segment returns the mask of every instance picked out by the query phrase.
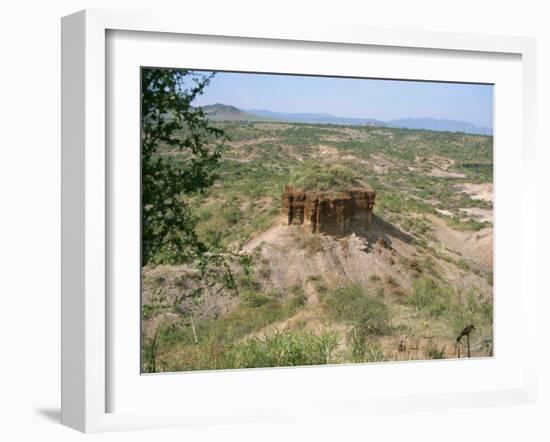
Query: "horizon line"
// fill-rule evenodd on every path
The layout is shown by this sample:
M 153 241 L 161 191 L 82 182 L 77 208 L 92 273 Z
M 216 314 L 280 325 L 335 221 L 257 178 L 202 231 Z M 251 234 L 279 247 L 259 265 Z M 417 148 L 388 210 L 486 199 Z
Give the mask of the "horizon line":
M 283 111 L 273 110 L 265 107 L 243 108 L 232 104 L 217 102 L 209 104 L 202 104 L 198 107 L 214 106 L 218 105 L 232 107 L 242 112 L 250 112 L 254 111 L 259 112 L 268 112 L 276 114 L 298 115 L 324 116 L 346 120 L 364 120 L 375 121 L 383 123 L 389 123 L 401 120 L 410 120 L 414 121 L 423 120 L 428 120 L 448 122 L 465 123 L 469 124 L 478 129 L 484 129 L 489 130 L 492 132 L 494 129 L 493 125 L 487 126 L 480 126 L 468 120 L 458 119 L 444 118 L 429 116 L 416 117 L 404 116 L 398 118 L 384 119 L 372 117 L 356 116 L 342 116 L 327 112 L 314 112 L 302 111 L 298 112 L 292 111 Z

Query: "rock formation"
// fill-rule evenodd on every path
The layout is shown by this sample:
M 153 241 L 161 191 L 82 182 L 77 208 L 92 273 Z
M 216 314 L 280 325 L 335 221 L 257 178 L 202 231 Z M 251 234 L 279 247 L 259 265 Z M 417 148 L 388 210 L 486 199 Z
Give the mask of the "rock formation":
M 361 230 L 369 228 L 372 220 L 372 211 L 375 201 L 376 192 L 370 188 L 351 188 L 346 191 L 331 193 L 327 192 L 307 191 L 296 190 L 287 186 L 281 200 L 283 214 L 289 225 L 303 225 L 314 233 L 344 234 L 356 230 Z

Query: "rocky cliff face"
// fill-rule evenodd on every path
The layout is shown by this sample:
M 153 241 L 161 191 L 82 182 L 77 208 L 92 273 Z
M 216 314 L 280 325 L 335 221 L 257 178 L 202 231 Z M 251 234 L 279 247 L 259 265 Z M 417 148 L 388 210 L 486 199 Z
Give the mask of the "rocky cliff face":
M 372 216 L 372 211 L 375 201 L 376 192 L 369 188 L 353 188 L 343 192 L 306 192 L 287 187 L 283 193 L 281 201 L 283 214 L 289 225 L 303 225 L 315 233 L 344 234 L 354 230 L 366 229 L 370 227 Z

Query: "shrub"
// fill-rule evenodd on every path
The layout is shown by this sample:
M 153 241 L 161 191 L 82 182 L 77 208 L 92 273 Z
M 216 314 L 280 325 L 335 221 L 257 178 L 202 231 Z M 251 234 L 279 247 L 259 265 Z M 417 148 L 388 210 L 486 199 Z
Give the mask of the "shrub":
M 234 225 L 238 223 L 240 221 L 241 217 L 241 212 L 238 207 L 232 206 L 228 206 L 228 207 L 224 209 L 222 213 L 224 218 L 229 225 Z
M 475 325 L 475 331 L 472 335 L 472 348 L 492 354 L 493 336 L 493 305 L 492 300 L 479 297 L 472 290 L 460 291 L 439 285 L 429 278 L 421 278 L 413 281 L 411 293 L 405 303 L 432 317 L 441 317 L 447 324 L 453 337 L 457 337 L 466 326 L 471 324 Z
M 382 350 L 378 347 L 374 346 L 375 347 L 369 347 L 362 362 L 381 362 L 385 361 L 385 356 Z
M 462 231 L 478 231 L 484 228 L 492 226 L 492 223 L 485 221 L 479 221 L 471 219 L 466 219 L 464 220 L 455 215 L 451 218 L 445 219 L 451 228 Z
M 429 316 L 438 317 L 444 313 L 449 303 L 451 295 L 450 290 L 440 286 L 432 279 L 423 277 L 413 281 L 411 293 L 407 299 L 406 304 L 411 306 L 420 311 L 426 312 Z
M 326 332 L 318 336 L 309 331 L 293 332 L 280 332 L 276 331 L 261 338 L 249 338 L 244 343 L 234 345 L 230 351 L 235 359 L 236 365 L 240 367 L 298 366 L 309 365 L 318 365 L 331 363 L 331 357 L 336 349 L 338 341 L 337 334 Z
M 305 161 L 298 165 L 292 174 L 289 181 L 289 185 L 295 188 L 311 191 L 343 190 L 355 184 L 354 174 L 353 171 L 346 167 L 338 164 L 326 165 L 311 161 Z
M 289 305 L 289 308 L 296 309 L 297 309 L 307 304 L 307 298 L 302 287 L 300 286 L 295 286 L 291 288 L 293 295 L 288 301 L 287 301 Z
M 350 332 L 348 338 L 348 342 L 349 348 L 350 358 L 352 362 L 362 362 L 365 355 L 367 351 L 367 343 L 366 336 L 362 333 L 358 333 L 356 328 L 354 326 Z
M 367 293 L 361 286 L 352 283 L 333 290 L 324 296 L 324 302 L 331 316 L 336 320 L 348 322 L 357 328 L 358 333 L 366 335 L 372 334 L 377 335 L 385 334 L 390 329 L 389 310 L 381 298 Z
M 312 283 L 315 288 L 316 292 L 320 294 L 326 293 L 328 291 L 328 287 L 327 286 L 323 280 L 319 275 L 311 275 L 313 276 L 308 276 L 307 281 Z
M 456 264 L 459 268 L 467 272 L 469 272 L 472 270 L 469 263 L 464 259 L 459 259 Z
M 454 302 L 449 305 L 447 314 L 447 318 L 453 333 L 457 336 L 468 324 L 474 324 L 475 328 L 475 332 L 472 336 L 484 341 L 487 346 L 492 346 L 493 303 L 489 300 L 483 299 L 479 299 L 472 290 L 462 293 L 458 293 Z
M 181 359 L 173 361 L 166 369 L 171 371 L 245 368 L 318 365 L 328 364 L 336 361 L 337 354 L 338 338 L 335 333 L 325 332 L 318 336 L 309 331 L 301 331 L 297 332 L 289 331 L 282 332 L 276 330 L 261 337 L 249 337 L 244 340 L 227 343 L 212 339 L 204 341 L 194 351 L 186 352 Z
M 357 363 L 364 362 L 380 362 L 385 360 L 383 351 L 378 347 L 369 343 L 367 336 L 355 327 L 350 330 L 348 337 L 349 353 L 349 359 L 353 362 Z
M 245 291 L 240 293 L 242 300 L 243 304 L 249 307 L 259 307 L 268 303 L 271 299 L 267 296 L 263 294 L 251 291 Z
M 234 276 L 236 286 L 245 291 L 257 291 L 261 289 L 261 284 L 255 279 L 253 275 L 246 275 L 242 273 Z
M 426 350 L 426 357 L 430 359 L 445 359 L 445 357 L 444 348 L 440 349 L 434 343 L 430 342 L 427 347 Z
M 141 315 L 143 319 L 147 319 L 153 316 L 156 310 L 155 306 L 148 304 L 143 304 L 141 308 Z
M 259 276 L 264 279 L 269 279 L 271 276 L 271 270 L 269 266 L 264 266 L 266 267 L 262 267 L 259 271 Z

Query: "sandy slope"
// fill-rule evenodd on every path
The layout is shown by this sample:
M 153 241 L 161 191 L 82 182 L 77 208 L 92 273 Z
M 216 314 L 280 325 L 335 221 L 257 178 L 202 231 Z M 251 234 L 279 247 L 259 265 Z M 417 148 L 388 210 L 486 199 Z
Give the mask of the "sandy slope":
M 348 328 L 345 324 L 328 322 L 319 299 L 319 283 L 329 287 L 350 281 L 357 282 L 368 289 L 383 286 L 387 303 L 391 311 L 392 325 L 403 332 L 378 338 L 378 343 L 390 360 L 408 360 L 425 358 L 429 348 L 435 347 L 443 352 L 447 358 L 457 357 L 456 342 L 445 325 L 439 321 L 427 320 L 402 302 L 409 291 L 412 280 L 417 277 L 436 275 L 456 287 L 473 288 L 482 296 L 492 297 L 492 287 L 487 281 L 487 274 L 492 268 L 492 228 L 475 232 L 462 232 L 451 229 L 443 219 L 433 216 L 426 218 L 431 223 L 433 239 L 431 253 L 422 253 L 412 243 L 412 238 L 392 225 L 376 217 L 373 227 L 363 235 L 353 234 L 340 238 L 324 235 L 307 234 L 300 226 L 287 226 L 281 221 L 249 242 L 245 247 L 248 252 L 256 252 L 269 267 L 269 281 L 264 282 L 270 287 L 285 290 L 297 285 L 302 286 L 307 297 L 307 307 L 287 320 L 271 324 L 254 335 L 260 336 L 275 330 L 290 330 L 303 327 L 314 332 L 329 329 L 338 333 L 342 340 L 340 344 L 344 347 Z M 466 263 L 474 270 L 466 271 L 457 262 Z M 381 244 L 380 238 L 384 238 L 385 245 Z
M 488 296 L 492 290 L 482 273 L 490 271 L 492 264 L 492 228 L 484 229 L 478 232 L 461 232 L 450 229 L 442 218 L 429 216 L 434 238 L 434 252 L 421 252 L 413 243 L 413 238 L 404 232 L 376 217 L 372 227 L 368 232 L 355 233 L 339 238 L 327 235 L 309 233 L 300 226 L 287 226 L 281 221 L 246 244 L 244 248 L 247 252 L 259 254 L 264 265 L 268 266 L 269 278 L 266 282 L 269 287 L 285 290 L 297 284 L 307 289 L 310 280 L 320 279 L 330 287 L 346 281 L 353 281 L 368 288 L 374 275 L 384 280 L 393 280 L 396 286 L 408 290 L 413 279 L 423 275 L 428 276 L 436 271 L 445 279 L 459 286 L 474 286 Z M 466 272 L 455 263 L 460 260 L 481 271 L 481 275 Z
M 435 216 L 427 215 L 433 227 L 436 239 L 441 242 L 444 246 L 457 252 L 463 257 L 471 260 L 475 263 L 482 266 L 487 269 L 492 268 L 493 256 L 493 228 L 486 228 L 479 231 L 458 231 L 450 228 L 443 219 Z

